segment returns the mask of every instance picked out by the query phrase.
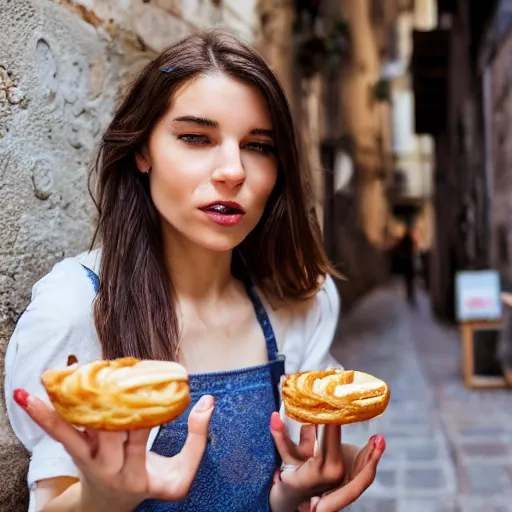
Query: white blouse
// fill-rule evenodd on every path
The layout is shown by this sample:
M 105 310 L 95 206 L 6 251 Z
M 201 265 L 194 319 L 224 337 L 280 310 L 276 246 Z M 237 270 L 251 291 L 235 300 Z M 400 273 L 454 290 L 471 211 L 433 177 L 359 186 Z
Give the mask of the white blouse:
M 40 381 L 40 376 L 47 368 L 66 368 L 68 355 L 74 354 L 80 363 L 101 359 L 101 349 L 93 320 L 92 307 L 95 291 L 83 265 L 99 274 L 100 250 L 95 250 L 58 262 L 50 272 L 34 285 L 30 304 L 20 318 L 8 346 L 5 361 L 5 393 L 7 412 L 14 432 L 31 454 L 28 476 L 28 485 L 31 492 L 30 512 L 35 510 L 34 495 L 34 484 L 40 480 L 62 476 L 79 477 L 79 473 L 71 458 L 62 446 L 44 433 L 13 400 L 13 391 L 18 388 L 26 389 L 30 393 L 47 400 L 47 395 Z M 287 373 L 341 366 L 330 356 L 330 349 L 337 325 L 340 305 L 337 290 L 332 279 L 328 278 L 319 292 L 312 298 L 305 301 L 287 303 L 274 310 L 260 295 L 273 327 L 280 352 L 286 356 L 285 369 Z M 300 426 L 283 416 L 293 438 L 298 439 Z M 158 432 L 158 426 L 151 433 L 147 447 L 149 451 Z

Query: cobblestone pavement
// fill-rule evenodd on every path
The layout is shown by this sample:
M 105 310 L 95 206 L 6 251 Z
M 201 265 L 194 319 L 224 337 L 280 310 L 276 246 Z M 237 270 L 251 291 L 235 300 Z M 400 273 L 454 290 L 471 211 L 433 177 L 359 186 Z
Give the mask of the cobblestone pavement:
M 387 449 L 380 463 L 375 483 L 350 510 L 356 512 L 512 512 L 512 391 L 469 391 L 463 387 L 461 378 L 460 343 L 457 330 L 436 324 L 429 312 L 427 296 L 421 295 L 417 310 L 409 309 L 399 288 L 391 286 L 374 292 L 343 320 L 333 353 L 344 366 L 375 374 L 388 382 L 391 392 L 390 404 L 384 415 L 366 424 L 344 427 L 345 441 L 362 444 L 374 433 L 383 433 L 387 440 Z

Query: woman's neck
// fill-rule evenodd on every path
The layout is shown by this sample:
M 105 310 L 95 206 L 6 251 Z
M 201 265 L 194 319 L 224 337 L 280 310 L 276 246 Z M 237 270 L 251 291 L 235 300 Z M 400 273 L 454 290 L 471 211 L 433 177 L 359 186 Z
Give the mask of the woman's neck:
M 182 239 L 178 241 L 175 237 L 172 241 L 166 241 L 165 247 L 166 264 L 175 290 L 178 296 L 192 298 L 196 300 L 219 298 L 234 279 L 231 272 L 232 251 L 212 251 Z

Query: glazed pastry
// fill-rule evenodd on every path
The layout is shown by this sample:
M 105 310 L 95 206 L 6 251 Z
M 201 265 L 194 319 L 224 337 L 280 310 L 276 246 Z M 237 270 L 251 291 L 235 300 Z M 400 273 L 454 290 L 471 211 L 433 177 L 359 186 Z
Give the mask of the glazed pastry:
M 282 386 L 282 394 L 286 415 L 292 419 L 303 423 L 318 424 L 336 424 L 341 425 L 369 420 L 383 413 L 388 404 L 390 393 L 386 383 L 368 374 L 351 370 L 330 369 L 325 371 L 315 372 L 305 372 L 286 376 Z
M 175 362 L 153 361 L 140 361 L 135 358 L 128 357 L 109 361 L 96 361 L 81 365 L 73 364 L 64 369 L 54 369 L 45 371 L 40 378 L 55 409 L 61 417 L 75 426 L 107 430 L 129 430 L 153 427 L 173 420 L 183 413 L 191 401 L 188 380 L 188 374 L 184 367 Z

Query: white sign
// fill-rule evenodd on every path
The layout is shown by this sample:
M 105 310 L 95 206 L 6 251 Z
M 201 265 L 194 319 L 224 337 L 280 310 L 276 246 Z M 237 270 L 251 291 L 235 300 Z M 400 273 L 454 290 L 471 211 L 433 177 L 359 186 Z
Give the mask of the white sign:
M 458 322 L 485 320 L 499 320 L 502 315 L 502 304 L 500 296 L 500 280 L 498 272 L 493 270 L 486 270 L 482 271 L 470 271 L 458 272 L 456 275 L 456 313 Z

